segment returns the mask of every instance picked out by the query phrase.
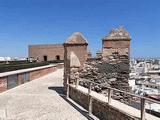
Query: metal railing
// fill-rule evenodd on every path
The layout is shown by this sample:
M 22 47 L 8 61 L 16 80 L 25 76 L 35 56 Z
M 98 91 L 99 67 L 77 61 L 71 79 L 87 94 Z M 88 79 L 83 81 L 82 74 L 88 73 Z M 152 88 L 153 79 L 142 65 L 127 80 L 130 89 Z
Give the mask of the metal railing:
M 114 91 L 122 93 L 135 97 L 139 98 L 141 100 L 140 104 L 141 106 L 141 110 L 140 108 L 141 113 L 140 120 L 145 120 L 145 116 L 146 112 L 145 107 L 146 101 L 148 101 L 158 104 L 160 104 L 160 102 L 149 98 L 140 96 L 132 93 L 120 90 L 115 88 L 107 87 L 104 85 L 99 84 L 92 81 L 86 80 L 78 80 L 77 78 L 75 87 L 77 90 L 80 81 L 87 82 L 89 83 L 88 90 L 89 100 L 89 104 L 88 108 L 89 114 L 92 114 L 92 103 L 93 99 L 92 101 L 93 96 L 91 96 L 92 86 L 93 85 L 103 86 L 108 89 L 108 97 L 107 95 L 108 100 L 108 104 L 111 105 L 112 99 L 111 99 L 113 92 Z M 70 87 L 68 76 L 67 78 L 67 98 L 69 98 L 69 85 Z

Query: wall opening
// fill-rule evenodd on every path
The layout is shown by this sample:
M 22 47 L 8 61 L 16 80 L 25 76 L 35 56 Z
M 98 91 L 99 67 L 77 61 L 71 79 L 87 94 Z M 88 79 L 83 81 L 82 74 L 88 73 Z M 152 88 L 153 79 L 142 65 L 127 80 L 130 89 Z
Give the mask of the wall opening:
M 48 59 L 46 55 L 44 56 L 43 57 L 44 61 L 48 61 L 46 60 Z
M 18 76 L 19 75 L 16 74 L 8 76 L 7 81 L 7 89 L 10 89 L 15 87 L 18 86 Z
M 29 78 L 30 74 L 29 72 L 25 73 L 24 74 L 24 83 L 31 81 L 30 80 L 30 76 Z
M 58 55 L 56 55 L 56 60 L 60 60 L 60 56 Z

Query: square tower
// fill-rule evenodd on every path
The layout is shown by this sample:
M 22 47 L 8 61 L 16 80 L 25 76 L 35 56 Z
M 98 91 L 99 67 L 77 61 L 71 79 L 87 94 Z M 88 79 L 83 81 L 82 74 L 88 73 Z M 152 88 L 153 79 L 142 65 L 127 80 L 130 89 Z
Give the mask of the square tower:
M 71 68 L 70 64 L 71 60 L 70 61 L 72 52 L 74 55 L 75 57 L 76 55 L 76 59 L 73 60 L 75 60 L 74 63 L 78 62 L 78 69 L 81 69 L 83 66 L 88 57 L 87 49 L 87 45 L 88 45 L 87 41 L 84 37 L 80 32 L 75 32 L 65 41 L 64 46 L 64 86 L 66 91 L 67 74 L 68 76 L 70 73 L 70 68 Z
M 113 58 L 114 59 L 113 57 L 117 54 L 120 56 L 127 56 L 129 59 L 130 55 L 130 44 L 131 38 L 128 32 L 126 32 L 126 30 L 122 27 L 121 27 L 117 29 L 112 29 L 108 35 L 102 39 L 102 57 L 105 59 Z

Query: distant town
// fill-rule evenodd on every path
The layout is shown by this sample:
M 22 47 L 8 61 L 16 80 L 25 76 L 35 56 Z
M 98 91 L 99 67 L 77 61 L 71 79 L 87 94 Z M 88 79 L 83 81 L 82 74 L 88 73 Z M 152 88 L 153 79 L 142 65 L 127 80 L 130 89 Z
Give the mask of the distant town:
M 11 57 L 5 56 L 7 57 L 0 57 L 0 61 L 2 62 L 5 61 L 3 62 L 8 61 L 16 61 L 27 60 L 27 58 L 23 57 Z

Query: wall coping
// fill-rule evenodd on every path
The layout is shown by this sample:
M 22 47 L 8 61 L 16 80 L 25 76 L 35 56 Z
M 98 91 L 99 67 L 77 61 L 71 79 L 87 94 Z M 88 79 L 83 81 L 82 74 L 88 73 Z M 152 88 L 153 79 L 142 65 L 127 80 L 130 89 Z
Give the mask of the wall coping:
M 0 78 L 3 77 L 5 77 L 10 75 L 19 74 L 27 72 L 35 71 L 38 70 L 52 67 L 56 67 L 58 65 L 56 64 L 52 65 L 54 64 L 50 65 L 49 65 L 37 67 L 25 69 L 23 69 L 12 71 L 1 73 L 0 74 Z
M 110 105 L 112 107 L 116 109 L 122 113 L 123 113 L 131 117 L 141 118 L 140 117 L 140 110 L 137 109 L 133 107 L 126 104 L 120 102 L 111 98 L 112 100 L 110 101 L 112 101 Z M 101 102 L 109 103 L 108 102 L 108 98 L 102 94 L 98 93 L 94 91 L 93 92 L 92 90 L 90 95 L 95 99 Z M 88 93 L 88 89 L 81 86 L 78 86 L 77 89 L 75 87 L 75 85 L 70 85 L 70 88 L 71 86 L 74 90 L 75 89 L 87 95 Z M 149 120 L 159 120 L 159 118 L 150 114 L 146 113 L 146 119 Z

